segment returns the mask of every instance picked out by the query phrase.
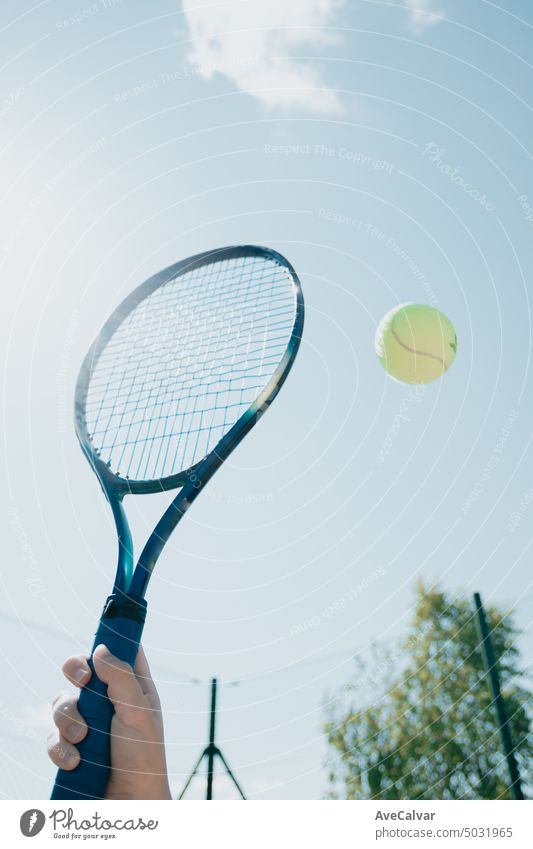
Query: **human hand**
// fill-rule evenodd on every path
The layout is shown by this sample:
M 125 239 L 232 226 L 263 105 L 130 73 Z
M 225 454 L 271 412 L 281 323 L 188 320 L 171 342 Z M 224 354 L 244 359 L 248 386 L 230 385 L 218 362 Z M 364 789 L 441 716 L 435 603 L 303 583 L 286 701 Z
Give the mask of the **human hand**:
M 161 706 L 143 649 L 139 650 L 134 668 L 112 655 L 103 644 L 94 651 L 93 661 L 97 677 L 108 685 L 108 696 L 115 709 L 111 727 L 111 771 L 105 799 L 171 799 L 167 774 Z M 77 708 L 78 695 L 62 692 L 53 701 L 53 716 L 57 730 L 48 738 L 48 754 L 56 766 L 69 771 L 78 767 L 80 756 L 75 744 L 81 742 L 87 734 L 87 725 Z M 62 668 L 67 679 L 78 688 L 85 686 L 92 675 L 85 655 L 67 658 Z

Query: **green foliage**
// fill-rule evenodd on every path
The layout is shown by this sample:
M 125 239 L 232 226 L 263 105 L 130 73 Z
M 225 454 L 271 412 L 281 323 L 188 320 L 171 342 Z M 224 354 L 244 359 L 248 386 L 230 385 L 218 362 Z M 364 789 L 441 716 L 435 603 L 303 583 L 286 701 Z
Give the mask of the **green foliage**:
M 355 799 L 509 799 L 507 770 L 500 743 L 495 713 L 479 649 L 473 605 L 469 598 L 451 599 L 436 588 L 427 590 L 419 583 L 414 621 L 408 637 L 395 652 L 376 647 L 371 663 L 359 664 L 353 681 L 329 703 L 326 727 L 331 767 L 329 797 Z M 486 611 L 518 762 L 524 784 L 533 785 L 532 695 L 520 684 L 523 677 L 516 643 L 517 633 L 512 616 L 493 607 Z

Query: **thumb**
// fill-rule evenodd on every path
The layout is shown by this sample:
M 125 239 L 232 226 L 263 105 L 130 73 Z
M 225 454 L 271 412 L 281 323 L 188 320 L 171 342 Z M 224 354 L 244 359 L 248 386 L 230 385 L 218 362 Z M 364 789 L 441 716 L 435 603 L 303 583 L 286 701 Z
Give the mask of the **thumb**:
M 142 712 L 148 710 L 141 687 L 130 665 L 111 654 L 105 645 L 101 644 L 95 650 L 93 654 L 93 660 L 95 671 L 99 679 L 108 685 L 108 697 L 112 703 L 118 716 L 124 723 L 137 727 L 142 721 Z

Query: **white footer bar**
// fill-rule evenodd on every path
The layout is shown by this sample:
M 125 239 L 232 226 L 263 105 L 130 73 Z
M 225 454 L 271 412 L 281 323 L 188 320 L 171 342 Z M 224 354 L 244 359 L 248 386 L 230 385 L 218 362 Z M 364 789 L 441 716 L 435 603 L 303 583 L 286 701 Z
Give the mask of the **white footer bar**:
M 412 849 L 447 847 L 455 849 L 482 847 L 490 849 L 531 849 L 533 845 L 533 802 L 488 801 L 426 802 L 252 801 L 245 802 L 219 801 L 205 809 L 207 803 L 198 801 L 178 802 L 86 802 L 10 801 L 0 802 L 3 845 L 7 847 L 28 846 L 28 837 L 36 837 L 34 846 L 89 845 L 176 847 L 182 849 L 291 849 L 366 849 L 370 847 L 408 847 Z

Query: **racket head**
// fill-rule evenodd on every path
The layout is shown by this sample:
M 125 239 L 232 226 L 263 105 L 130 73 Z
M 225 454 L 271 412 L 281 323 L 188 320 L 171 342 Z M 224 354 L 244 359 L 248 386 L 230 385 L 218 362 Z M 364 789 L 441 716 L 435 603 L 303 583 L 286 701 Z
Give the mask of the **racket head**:
M 127 493 L 141 494 L 182 488 L 211 453 L 217 468 L 266 410 L 289 373 L 300 345 L 304 319 L 304 303 L 301 285 L 293 266 L 279 253 L 271 249 L 253 245 L 218 248 L 175 263 L 149 278 L 126 297 L 104 324 L 82 363 L 75 390 L 75 428 L 80 444 L 107 494 L 120 499 Z M 184 423 L 188 420 L 199 425 L 193 429 L 196 446 L 182 449 L 183 463 L 179 463 L 178 442 L 191 434 Z M 175 375 L 171 359 L 163 369 L 157 359 L 163 348 L 178 357 Z M 233 396 L 240 392 L 238 403 L 216 405 L 223 392 Z M 219 417 L 216 425 L 201 427 L 203 416 Z M 185 353 L 178 347 L 197 344 L 201 354 Z M 174 461 L 164 462 L 159 459 L 171 447 L 175 454 Z M 187 371 L 193 372 L 198 386 L 187 386 Z M 209 343 L 205 343 L 201 331 L 210 325 Z M 178 393 L 185 387 L 187 392 L 184 408 Z M 118 468 L 120 453 L 128 471 Z M 223 368 L 230 369 L 221 380 L 216 380 Z M 227 345 L 216 348 L 220 335 Z M 158 391 L 165 397 L 165 402 L 157 403 Z M 155 449 L 158 459 L 151 463 L 149 458 Z M 148 409 L 139 413 L 142 398 Z M 173 331 L 183 334 L 174 343 Z M 150 414 L 158 421 L 152 428 Z M 218 445 L 224 447 L 217 461 Z M 128 339 L 134 350 L 128 355 Z M 235 374 L 230 370 L 236 361 Z

